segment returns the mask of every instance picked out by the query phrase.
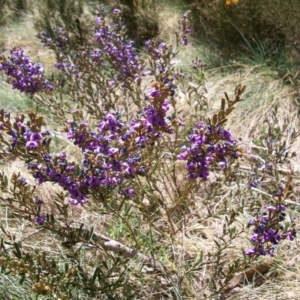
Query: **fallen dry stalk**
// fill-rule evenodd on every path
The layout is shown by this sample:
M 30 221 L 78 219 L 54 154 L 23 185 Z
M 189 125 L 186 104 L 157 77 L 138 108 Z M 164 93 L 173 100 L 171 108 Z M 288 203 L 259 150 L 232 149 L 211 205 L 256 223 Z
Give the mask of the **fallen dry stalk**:
M 269 272 L 269 270 L 274 266 L 270 263 L 263 263 L 259 265 L 249 269 L 248 270 L 237 275 L 229 282 L 225 290 L 221 296 L 221 299 L 227 299 L 231 296 L 242 291 L 243 284 L 244 285 L 251 284 L 251 283 L 255 286 L 257 286 L 261 284 L 267 278 L 265 274 Z M 275 273 L 271 272 L 273 276 Z
M 123 256 L 127 258 L 136 258 L 143 262 L 146 265 L 151 267 L 156 270 L 162 271 L 166 270 L 165 269 L 162 263 L 149 256 L 145 255 L 141 253 L 136 250 L 126 246 L 121 243 L 110 238 L 102 234 L 93 232 L 91 239 L 93 241 L 97 244 L 100 243 L 102 247 L 106 250 L 121 254 Z M 90 235 L 90 231 L 87 229 L 83 229 L 78 226 L 69 225 L 68 227 L 61 228 L 64 230 L 72 228 L 71 229 L 78 232 L 81 231 L 83 235 L 86 234 Z M 67 237 L 67 233 L 65 236 Z M 62 233 L 62 231 L 59 232 Z

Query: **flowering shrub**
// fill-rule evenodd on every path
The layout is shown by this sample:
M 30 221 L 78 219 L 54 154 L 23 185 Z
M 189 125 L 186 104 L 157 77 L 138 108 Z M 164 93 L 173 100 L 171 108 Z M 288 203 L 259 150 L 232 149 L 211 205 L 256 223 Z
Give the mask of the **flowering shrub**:
M 237 0 L 226 0 L 225 5 L 228 6 L 232 5 L 233 4 L 238 4 L 239 1 Z
M 67 151 L 57 153 L 51 143 L 52 132 L 45 129 L 44 118 L 32 110 L 27 117 L 21 113 L 13 117 L 2 109 L 0 113 L 0 155 L 5 157 L 11 154 L 23 161 L 39 186 L 50 182 L 53 186 L 52 201 L 56 209 L 50 212 L 46 198 L 36 194 L 35 187 L 28 184 L 23 174 L 14 174 L 10 181 L 4 173 L 0 173 L 1 204 L 7 206 L 17 217 L 29 220 L 41 230 L 47 230 L 66 240 L 61 244 L 72 250 L 71 256 L 61 256 L 38 249 L 41 254 L 23 249 L 22 242 L 11 238 L 12 249 L 1 243 L 1 271 L 10 273 L 32 283 L 32 292 L 38 295 L 48 295 L 56 299 L 71 299 L 79 291 L 88 297 L 106 297 L 120 299 L 154 297 L 153 290 L 161 298 L 166 292 L 179 299 L 191 296 L 199 299 L 223 295 L 228 289 L 228 282 L 238 273 L 253 265 L 260 255 L 275 255 L 275 247 L 283 240 L 295 240 L 296 232 L 293 222 L 284 227 L 280 224 L 285 219 L 286 201 L 293 193 L 290 182 L 285 185 L 279 183 L 272 172 L 283 160 L 280 155 L 273 155 L 275 145 L 268 143 L 271 151 L 265 159 L 265 166 L 258 166 L 256 161 L 248 161 L 250 171 L 244 175 L 239 164 L 245 152 L 226 126 L 226 120 L 240 100 L 245 88 L 239 84 L 231 100 L 226 93 L 217 112 L 197 111 L 187 123 L 197 119 L 191 126 L 185 125 L 184 112 L 178 108 L 177 89 L 186 82 L 193 81 L 193 75 L 187 76 L 171 65 L 176 53 L 171 45 L 150 40 L 145 43 L 146 55 L 139 54 L 132 41 L 127 39 L 125 29 L 119 17 L 120 9 L 114 7 L 109 18 L 103 8 L 97 17 L 94 32 L 94 46 L 80 47 L 76 50 L 63 51 L 68 38 L 62 28 L 55 29 L 55 38 L 48 37 L 44 32 L 39 34 L 42 43 L 54 51 L 57 60 L 55 66 L 63 73 L 68 83 L 64 88 L 47 80 L 40 65 L 31 62 L 22 49 L 12 49 L 10 58 L 2 57 L 0 67 L 13 87 L 27 94 L 41 106 L 46 107 L 63 120 L 66 138 L 80 154 L 80 159 Z M 182 252 L 190 234 L 186 229 L 195 225 L 195 221 L 211 226 L 221 218 L 223 223 L 211 239 L 213 246 L 207 250 L 198 245 L 194 251 Z M 74 206 L 80 209 L 89 209 L 102 218 L 102 227 L 108 237 L 83 224 L 69 213 Z M 253 248 L 242 251 L 234 246 L 235 241 L 246 244 L 245 227 L 238 219 L 243 213 L 260 215 L 251 220 L 247 226 L 255 226 L 250 240 Z M 177 36 L 183 46 L 188 46 L 190 14 L 186 13 L 180 21 Z M 192 86 L 185 92 L 190 97 L 188 110 L 193 110 L 193 94 L 197 96 L 200 92 Z M 257 192 L 257 202 L 255 206 L 243 198 L 250 191 Z M 277 191 L 272 197 L 260 198 L 268 192 L 259 189 L 265 187 Z M 86 257 L 88 249 L 95 249 L 97 258 L 89 261 Z M 227 254 L 234 248 L 237 256 L 229 260 Z M 270 179 L 267 187 L 260 176 Z M 227 195 L 234 192 L 236 196 L 229 200 Z M 2 228 L 7 239 L 10 234 Z M 199 65 L 197 59 L 192 65 Z M 83 245 L 76 249 L 78 242 Z

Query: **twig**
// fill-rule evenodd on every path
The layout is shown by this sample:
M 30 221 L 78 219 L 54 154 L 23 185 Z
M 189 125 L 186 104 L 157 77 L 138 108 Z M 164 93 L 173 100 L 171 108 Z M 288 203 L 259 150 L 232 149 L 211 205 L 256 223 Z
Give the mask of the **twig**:
M 293 174 L 293 171 L 289 169 L 276 168 L 277 171 L 282 173 L 289 174 Z M 254 169 L 249 166 L 247 166 L 241 165 L 243 166 L 239 166 L 239 170 L 247 171 L 251 171 Z
M 286 203 L 292 204 L 300 206 L 300 203 L 298 203 L 287 199 L 283 201 L 287 202 Z
M 250 187 L 252 188 L 250 189 L 265 195 L 271 198 L 273 198 L 273 196 L 261 190 L 254 187 Z
M 20 242 L 22 242 L 32 236 L 44 230 L 44 228 L 42 228 L 38 230 L 30 234 L 29 234 L 20 240 Z
M 102 234 L 94 232 L 92 238 L 95 242 L 100 242 L 105 249 L 113 252 L 118 253 L 128 258 L 137 258 L 146 264 L 146 265 L 150 266 L 155 269 L 162 271 L 164 271 L 164 268 L 162 263 L 149 256 L 145 255 L 141 253 L 136 250 L 126 246 L 119 242 L 109 238 Z M 65 227 L 65 229 L 70 228 L 77 230 L 79 230 L 79 227 L 74 226 L 70 225 L 72 226 Z M 87 229 L 82 229 L 82 231 L 89 232 Z
M 220 200 L 216 203 L 213 209 L 213 210 L 216 215 L 216 210 L 217 208 L 224 199 L 235 189 L 239 187 L 239 185 L 235 185 L 235 186 L 231 188 L 231 189 L 227 191 L 225 195 L 222 196 Z M 241 184 L 240 184 L 240 186 L 245 186 Z

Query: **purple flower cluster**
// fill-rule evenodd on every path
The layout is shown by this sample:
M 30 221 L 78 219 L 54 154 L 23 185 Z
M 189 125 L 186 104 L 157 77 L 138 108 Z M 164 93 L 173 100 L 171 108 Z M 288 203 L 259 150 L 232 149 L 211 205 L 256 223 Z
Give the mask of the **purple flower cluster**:
M 77 174 L 75 168 L 75 164 L 68 162 L 64 153 L 61 153 L 53 159 L 51 155 L 45 154 L 43 158 L 45 162 L 37 164 L 31 163 L 26 167 L 33 173 L 33 177 L 36 178 L 39 184 L 48 181 L 52 182 L 57 183 L 66 190 L 67 190 L 71 198 L 70 202 L 73 204 L 82 204 L 87 202 L 85 195 L 80 189 L 80 185 L 77 181 Z M 36 202 L 37 205 L 43 203 Z
M 119 115 L 115 113 L 107 112 L 103 119 L 98 125 L 98 132 L 89 131 L 86 125 L 82 123 L 78 125 L 74 122 L 70 122 L 67 135 L 69 139 L 73 140 L 75 145 L 81 148 L 84 154 L 83 167 L 81 174 L 81 186 L 88 189 L 97 189 L 101 187 L 106 187 L 111 188 L 121 184 L 126 179 L 131 180 L 137 175 L 144 175 L 147 171 L 147 163 L 142 160 L 141 150 L 152 143 L 161 135 L 161 131 L 168 131 L 168 124 L 165 118 L 165 113 L 168 109 L 166 100 L 158 112 L 154 106 L 150 105 L 145 108 L 145 112 L 141 114 L 128 125 L 121 121 Z M 122 189 L 122 194 L 134 195 L 134 190 L 131 188 Z
M 183 146 L 181 154 L 178 155 L 178 159 L 187 161 L 186 168 L 188 172 L 187 178 L 191 179 L 201 178 L 206 181 L 208 178 L 211 165 L 217 165 L 223 169 L 227 168 L 229 162 L 233 159 L 237 159 L 240 153 L 235 140 L 229 131 L 220 127 L 212 127 L 203 122 L 198 122 L 197 127 L 192 130 L 192 134 L 188 136 L 190 146 Z
M 187 37 L 192 31 L 191 27 L 189 27 L 190 23 L 191 14 L 190 10 L 183 15 L 183 19 L 181 19 L 177 22 L 179 22 L 181 37 L 183 45 L 187 46 L 188 45 L 188 41 Z
M 245 255 L 255 255 L 253 256 L 268 255 L 273 256 L 278 243 L 282 240 L 287 239 L 293 241 L 296 236 L 296 228 L 291 228 L 289 232 L 279 223 L 285 219 L 285 215 L 284 211 L 286 209 L 284 205 L 278 205 L 276 206 L 264 206 L 265 212 L 257 218 L 249 221 L 248 226 L 249 227 L 254 225 L 253 234 L 250 239 L 254 247 L 250 249 L 244 251 Z
M 65 49 L 68 41 L 68 38 L 66 33 L 64 29 L 60 27 L 56 27 L 55 29 L 54 27 L 53 33 L 54 37 L 52 38 L 51 38 L 43 31 L 38 34 L 37 37 L 40 39 L 44 46 L 48 47 L 53 50 L 55 50 L 57 49 L 61 51 Z
M 25 115 L 17 116 L 13 125 L 9 123 L 9 114 L 2 112 L 0 130 L 5 131 L 13 137 L 12 146 L 18 147 L 31 158 L 27 168 L 40 185 L 46 181 L 56 183 L 69 193 L 71 204 L 80 205 L 88 201 L 87 196 L 98 192 L 102 190 L 107 191 L 118 187 L 119 193 L 128 197 L 135 195 L 135 191 L 131 186 L 136 177 L 146 175 L 150 163 L 144 155 L 145 147 L 148 151 L 164 133 L 172 134 L 172 125 L 184 126 L 182 122 L 177 121 L 174 117 L 166 116 L 169 109 L 168 99 L 173 96 L 175 87 L 172 76 L 166 74 L 160 76 L 159 81 L 152 82 L 145 95 L 145 99 L 147 104 L 143 111 L 137 113 L 135 118 L 128 124 L 121 120 L 120 114 L 115 112 L 106 112 L 103 118 L 98 124 L 98 128 L 94 131 L 90 129 L 87 122 L 68 121 L 66 131 L 68 139 L 72 140 L 74 144 L 82 150 L 83 160 L 81 165 L 77 165 L 73 162 L 68 160 L 66 154 L 62 153 L 54 157 L 48 153 L 47 147 L 49 143 L 48 135 L 51 133 L 42 131 L 43 120 L 34 112 L 29 113 L 29 121 L 25 122 Z M 75 121 L 79 117 L 74 109 L 73 114 Z M 42 219 L 37 219 L 39 224 Z M 27 153 L 23 148 L 27 149 Z
M 173 56 L 172 49 L 164 42 L 157 43 L 153 40 L 149 40 L 145 42 L 145 46 L 148 52 L 153 60 L 156 61 L 157 67 L 160 72 L 163 72 L 166 68 L 167 64 L 169 64 L 169 59 Z M 192 30 L 189 26 L 190 22 L 190 12 L 188 12 L 183 15 L 183 19 L 179 19 L 179 29 L 183 45 L 188 45 L 188 41 L 187 39 L 188 35 L 192 32 Z
M 262 179 L 263 178 L 256 173 L 252 171 L 248 174 L 250 175 L 250 179 L 247 182 L 247 186 L 250 188 L 255 188 L 261 186 L 263 182 Z
M 53 29 L 54 38 L 48 36 L 46 32 L 42 31 L 36 36 L 42 41 L 43 45 L 55 51 L 56 56 L 56 60 L 55 67 L 69 75 L 75 75 L 76 77 L 80 77 L 84 74 L 81 71 L 83 65 L 86 71 L 87 68 L 92 72 L 96 72 L 95 67 L 104 65 L 103 63 L 100 51 L 97 49 L 90 49 L 87 47 L 83 50 L 79 50 L 74 53 L 70 53 L 66 51 L 68 46 L 68 39 L 66 31 L 63 28 L 57 27 Z
M 132 187 L 128 186 L 136 176 L 141 176 L 146 175 L 148 162 L 142 158 L 142 150 L 149 145 L 151 145 L 161 136 L 162 132 L 173 133 L 170 128 L 171 124 L 165 113 L 169 110 L 167 99 L 171 92 L 172 85 L 167 85 L 163 83 L 154 82 L 148 90 L 146 97 L 149 103 L 143 112 L 137 115 L 136 119 L 133 119 L 129 125 L 122 121 L 119 113 L 107 112 L 102 120 L 98 124 L 98 131 L 93 131 L 89 129 L 87 122 L 78 123 L 72 120 L 68 121 L 68 125 L 66 130 L 68 139 L 72 140 L 75 145 L 81 149 L 84 157 L 81 166 L 75 166 L 75 164 L 67 160 L 66 154 L 62 153 L 54 158 L 48 154 L 44 154 L 43 163 L 27 165 L 40 184 L 45 181 L 49 181 L 57 183 L 64 189 L 68 191 L 70 198 L 70 204 L 79 205 L 86 203 L 88 194 L 97 192 L 101 189 L 111 189 L 119 186 L 120 190 L 120 194 L 127 196 L 133 196 L 135 192 Z M 41 137 L 38 133 L 26 132 L 25 134 L 30 143 L 35 142 Z M 171 82 L 172 78 L 167 79 Z
M 40 145 L 46 145 L 47 137 L 47 136 L 51 134 L 47 131 L 42 133 L 41 132 L 39 127 L 34 125 L 32 126 L 27 126 L 20 121 L 18 117 L 16 119 L 17 128 L 18 126 L 20 134 L 24 139 L 25 141 L 25 145 L 28 150 L 34 150 L 38 149 Z
M 18 180 L 17 178 L 18 182 L 20 182 L 20 184 L 25 185 L 23 186 L 27 185 L 27 182 L 25 178 L 21 176 L 19 178 L 18 176 Z
M 90 70 L 88 71 L 95 74 L 99 73 L 100 69 L 104 64 L 104 61 L 100 50 L 96 48 L 91 49 L 87 49 L 79 51 L 74 54 L 66 55 L 59 53 L 57 57 L 57 62 L 55 63 L 55 67 L 69 75 L 74 75 L 78 78 L 83 77 L 86 70 Z
M 3 70 L 7 76 L 9 83 L 11 83 L 13 88 L 30 95 L 40 92 L 51 92 L 54 88 L 46 78 L 45 79 L 43 67 L 40 63 L 34 63 L 24 54 L 24 50 L 21 48 L 14 48 L 10 50 L 10 55 L 6 60 L 4 57 L 0 58 L 0 71 Z
M 166 43 L 164 42 L 162 42 L 157 45 L 156 45 L 155 41 L 151 40 L 149 40 L 145 42 L 145 46 L 148 52 L 153 58 L 159 60 L 157 59 L 162 59 L 162 58 L 167 52 L 168 48 Z
M 128 41 L 125 36 L 125 27 L 121 24 L 119 16 L 121 11 L 116 7 L 112 13 L 112 17 L 116 22 L 112 25 L 108 25 L 105 20 L 106 16 L 104 10 L 100 11 L 101 15 L 97 16 L 96 21 L 96 26 L 94 38 L 98 43 L 99 48 L 89 47 L 85 47 L 85 49 L 66 55 L 64 51 L 68 39 L 65 32 L 61 27 L 54 30 L 55 38 L 48 37 L 45 32 L 41 32 L 38 36 L 44 45 L 55 51 L 57 60 L 55 67 L 70 75 L 74 75 L 81 78 L 88 69 L 91 73 L 96 74 L 103 71 L 103 66 L 108 64 L 115 72 L 114 77 L 109 80 L 109 85 L 114 86 L 120 83 L 122 87 L 126 87 L 132 81 L 140 83 L 143 76 L 149 75 L 144 70 L 145 65 L 139 57 L 133 41 Z
M 192 62 L 192 66 L 195 70 L 196 69 L 200 71 L 204 71 L 203 70 L 208 67 L 208 63 L 207 63 L 203 61 L 198 57 L 196 57 Z
M 150 55 L 152 59 L 155 63 L 156 65 L 151 67 L 150 71 L 151 75 L 156 69 L 160 72 L 158 73 L 162 73 L 167 69 L 167 65 L 169 64 L 169 58 L 170 60 L 172 50 L 169 48 L 165 42 L 158 43 L 158 45 L 155 41 L 151 40 L 149 40 L 145 42 L 145 46 L 149 55 Z
M 134 42 L 126 40 L 121 33 L 124 31 L 124 27 L 120 22 L 116 22 L 111 29 L 110 25 L 106 24 L 105 17 L 103 16 L 98 16 L 96 19 L 96 31 L 94 35 L 94 39 L 99 43 L 100 47 L 103 51 L 111 65 L 118 73 L 113 81 L 119 81 L 126 82 L 126 80 L 133 80 L 139 83 L 141 80 L 142 76 L 145 76 L 144 72 L 144 64 L 142 64 L 134 46 Z M 114 9 L 114 14 L 118 15 L 120 10 Z
M 27 150 L 36 150 L 42 145 L 47 146 L 47 136 L 51 134 L 48 131 L 41 133 L 40 128 L 41 127 L 36 124 L 29 126 L 24 121 L 25 118 L 23 114 L 22 116 L 16 116 L 13 126 L 7 122 L 4 124 L 0 125 L 0 129 L 5 130 L 12 138 L 11 147 L 14 148 L 18 146 L 25 146 Z
M 172 133 L 172 130 L 170 128 L 170 121 L 166 118 L 166 114 L 169 109 L 168 97 L 174 96 L 175 92 L 175 87 L 173 84 L 173 77 L 166 75 L 161 77 L 160 82 L 155 81 L 151 83 L 151 87 L 147 88 L 147 94 L 144 99 L 150 103 L 145 109 L 144 117 L 141 118 L 141 120 L 146 127 L 149 133 L 159 134 L 162 132 Z

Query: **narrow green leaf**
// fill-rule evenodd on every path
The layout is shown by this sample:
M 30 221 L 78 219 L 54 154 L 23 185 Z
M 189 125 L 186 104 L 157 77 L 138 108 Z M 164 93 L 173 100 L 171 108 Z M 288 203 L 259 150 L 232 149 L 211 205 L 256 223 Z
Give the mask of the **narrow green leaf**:
M 224 111 L 225 109 L 225 103 L 226 105 L 225 100 L 223 97 L 221 100 L 221 111 Z

